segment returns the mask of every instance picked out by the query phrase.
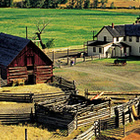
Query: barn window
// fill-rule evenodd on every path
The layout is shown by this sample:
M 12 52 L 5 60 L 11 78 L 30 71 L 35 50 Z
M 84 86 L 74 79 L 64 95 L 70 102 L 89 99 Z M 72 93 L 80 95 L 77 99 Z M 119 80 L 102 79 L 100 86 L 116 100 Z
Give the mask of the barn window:
M 117 37 L 116 40 L 119 41 L 119 37 Z
M 139 42 L 139 37 L 136 37 L 136 42 Z
M 140 46 L 139 48 L 139 54 L 140 52 Z
M 132 36 L 129 36 L 129 42 L 132 42 Z
M 93 47 L 93 52 L 96 52 L 96 47 Z
M 102 53 L 102 49 L 100 47 L 99 49 L 99 53 Z

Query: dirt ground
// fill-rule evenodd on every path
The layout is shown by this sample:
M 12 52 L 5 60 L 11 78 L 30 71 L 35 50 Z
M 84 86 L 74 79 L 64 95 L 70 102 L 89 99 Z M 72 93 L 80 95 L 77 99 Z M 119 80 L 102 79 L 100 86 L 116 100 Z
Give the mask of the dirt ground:
M 136 121 L 135 122 L 131 124 L 126 126 L 126 134 L 127 136 L 121 140 L 140 140 L 140 120 L 138 120 Z

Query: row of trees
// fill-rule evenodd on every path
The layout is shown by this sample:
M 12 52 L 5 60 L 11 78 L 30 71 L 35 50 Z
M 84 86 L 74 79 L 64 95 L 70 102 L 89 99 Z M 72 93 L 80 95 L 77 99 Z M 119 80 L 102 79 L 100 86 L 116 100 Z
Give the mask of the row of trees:
M 94 1 L 88 0 L 22 0 L 19 2 L 13 2 L 13 0 L 0 0 L 0 7 L 14 7 L 31 8 L 59 8 L 57 7 L 61 4 L 66 4 L 67 6 L 66 8 L 70 9 L 77 8 L 75 9 L 90 8 L 95 8 L 99 7 L 102 8 L 106 8 L 106 4 L 108 3 L 108 0 L 92 0 Z

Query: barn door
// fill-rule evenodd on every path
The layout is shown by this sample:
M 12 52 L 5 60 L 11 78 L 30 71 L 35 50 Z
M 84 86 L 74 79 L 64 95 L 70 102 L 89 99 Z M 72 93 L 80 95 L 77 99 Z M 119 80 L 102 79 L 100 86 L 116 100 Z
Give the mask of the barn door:
M 27 56 L 27 66 L 34 66 L 34 56 L 29 56 L 31 55 Z

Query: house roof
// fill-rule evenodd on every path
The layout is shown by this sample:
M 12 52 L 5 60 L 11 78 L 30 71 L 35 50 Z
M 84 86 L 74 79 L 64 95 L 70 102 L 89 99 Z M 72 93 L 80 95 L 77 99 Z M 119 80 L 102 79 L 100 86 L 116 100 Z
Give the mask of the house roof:
M 99 41 L 95 40 L 97 41 L 94 41 L 89 44 L 86 45 L 88 46 L 92 46 L 101 47 L 105 47 L 109 44 L 113 42 L 109 42 Z
M 126 36 L 140 36 L 140 24 L 133 24 L 135 25 L 131 24 L 133 25 L 125 25 L 125 32 Z
M 105 27 L 110 33 L 113 37 L 116 37 L 125 36 L 125 26 L 123 25 L 117 25 L 116 27 L 115 25 L 113 29 L 112 26 L 105 26 Z
M 98 32 L 96 36 L 98 36 L 98 35 L 105 27 L 107 29 L 110 34 L 114 37 L 118 37 L 129 36 L 140 36 L 140 24 L 130 24 L 128 25 L 115 25 L 114 27 L 110 26 L 105 26 Z
M 127 48 L 127 47 L 131 48 L 131 46 L 125 43 L 121 42 L 117 43 L 112 44 L 112 46 L 115 46 Z
M 4 66 L 8 66 L 10 63 L 20 52 L 30 41 L 29 39 L 26 39 L 19 37 L 7 34 L 1 33 L 0 34 L 0 64 Z

